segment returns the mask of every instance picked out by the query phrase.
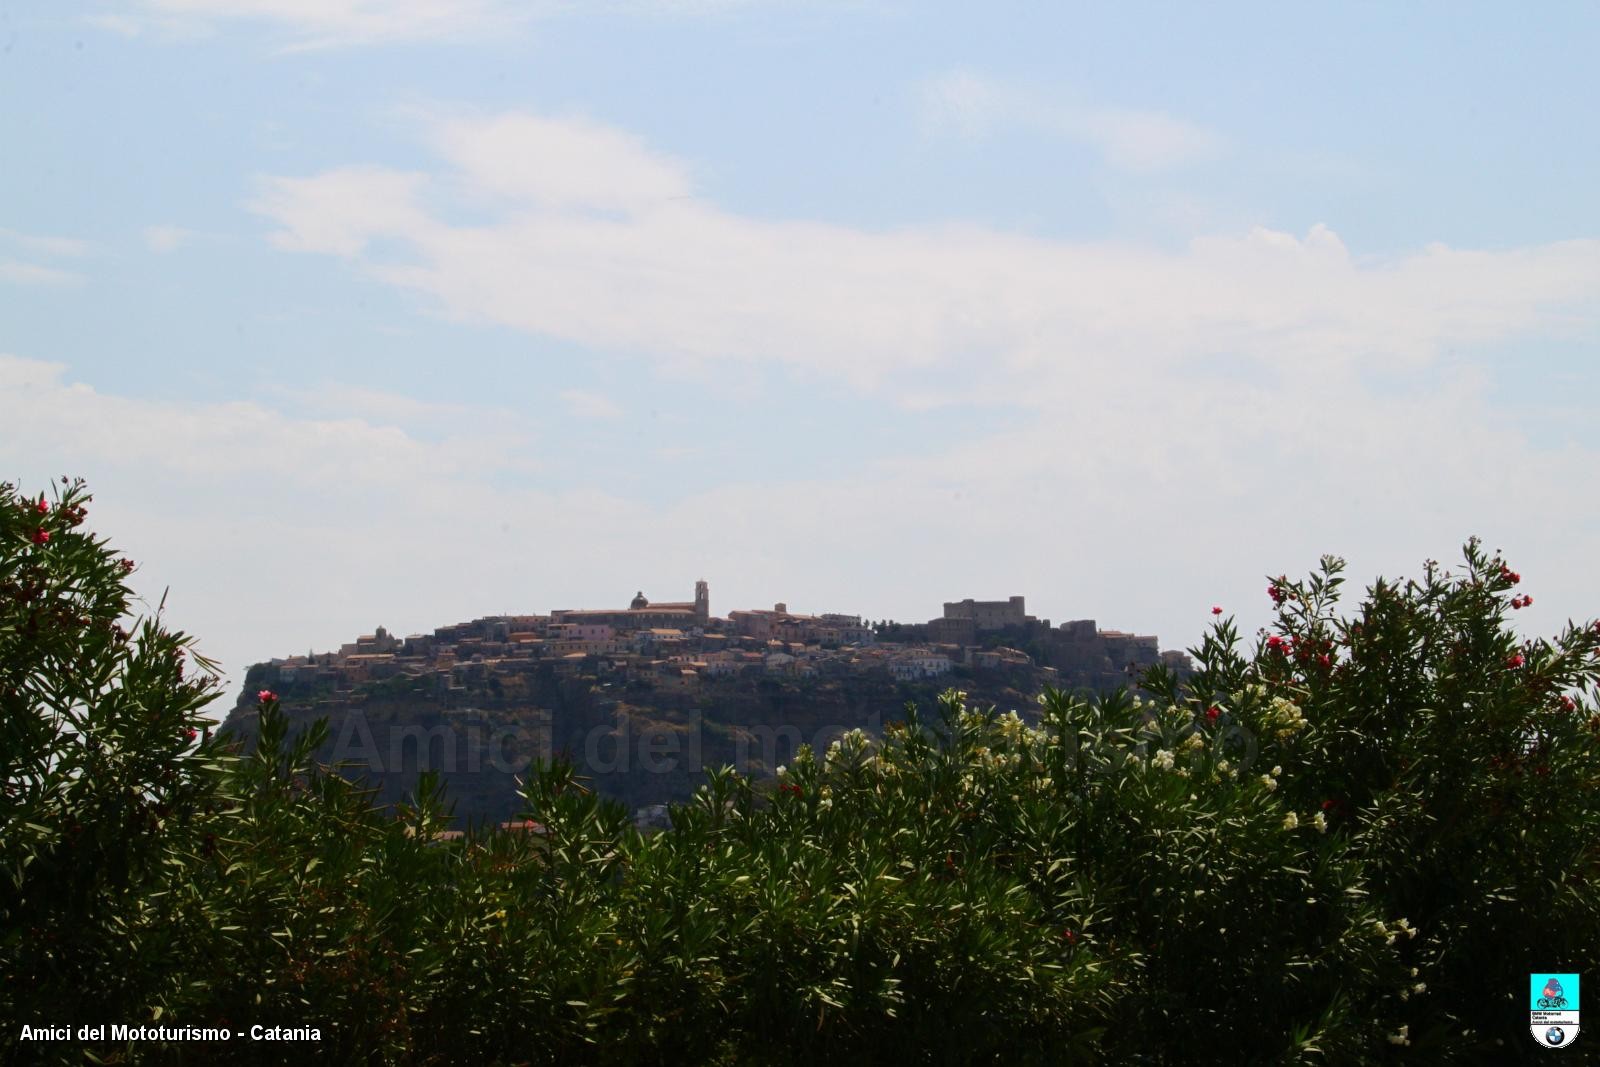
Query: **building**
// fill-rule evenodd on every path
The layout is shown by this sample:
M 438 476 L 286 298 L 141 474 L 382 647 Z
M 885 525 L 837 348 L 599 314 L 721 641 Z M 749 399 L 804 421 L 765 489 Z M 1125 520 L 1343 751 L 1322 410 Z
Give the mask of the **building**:
M 889 661 L 888 668 L 892 678 L 903 681 L 919 680 L 938 677 L 947 673 L 952 669 L 952 662 L 948 657 L 927 650 L 913 649 L 896 656 Z
M 1026 613 L 1024 596 L 1012 596 L 1004 601 L 977 601 L 969 598 L 958 602 L 946 602 L 943 606 L 945 620 L 970 620 L 978 632 L 1016 627 L 1023 627 L 1039 621 Z
M 551 612 L 552 623 L 565 623 L 585 625 L 607 625 L 618 631 L 632 631 L 655 628 L 704 629 L 710 622 L 708 583 L 702 579 L 695 583 L 694 601 L 651 603 L 640 590 L 627 608 L 591 610 L 560 609 Z

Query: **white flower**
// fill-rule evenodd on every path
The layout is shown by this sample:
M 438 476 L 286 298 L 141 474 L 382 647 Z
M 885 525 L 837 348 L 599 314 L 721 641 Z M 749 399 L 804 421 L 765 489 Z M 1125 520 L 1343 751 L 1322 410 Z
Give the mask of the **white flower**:
M 1309 725 L 1299 706 L 1283 697 L 1275 697 L 1270 701 L 1265 718 L 1267 724 L 1275 729 L 1277 737 L 1284 741 Z
M 1327 823 L 1326 818 L 1323 812 L 1319 811 L 1313 814 L 1312 819 L 1313 823 L 1319 832 L 1326 833 L 1327 829 Z
M 1274 766 L 1270 773 L 1273 776 L 1278 776 L 1282 774 L 1282 770 L 1281 766 Z
M 997 720 L 996 724 L 999 731 L 1004 738 L 1013 743 L 1019 741 L 1025 736 L 1027 729 L 1026 725 L 1014 709 Z
M 1270 775 L 1262 775 L 1260 780 L 1264 788 L 1269 792 L 1275 791 L 1278 785 L 1277 780 Z
M 1156 752 L 1151 760 L 1151 765 L 1161 770 L 1169 771 L 1173 769 L 1175 761 L 1174 754 L 1168 750 L 1163 749 Z
M 1410 1044 L 1408 1033 L 1409 1029 L 1407 1025 L 1402 1025 L 1397 1033 L 1388 1035 L 1387 1040 L 1392 1044 L 1400 1046 L 1409 1046 Z
M 1223 774 L 1227 774 L 1231 772 L 1232 768 L 1230 762 L 1225 758 L 1217 761 L 1215 766 L 1218 773 Z
M 1414 993 L 1419 994 L 1426 992 L 1427 988 L 1427 984 L 1423 982 L 1419 982 L 1413 985 L 1412 990 Z
M 1204 739 L 1199 732 L 1195 732 L 1188 735 L 1183 744 L 1185 748 L 1192 751 L 1201 749 L 1205 747 L 1205 743 Z
M 1291 831 L 1297 828 L 1299 824 L 1298 816 L 1295 812 L 1291 811 L 1285 815 L 1282 823 L 1283 829 Z
M 779 765 L 776 769 L 775 774 L 777 778 L 785 778 L 788 773 L 787 767 L 784 765 Z

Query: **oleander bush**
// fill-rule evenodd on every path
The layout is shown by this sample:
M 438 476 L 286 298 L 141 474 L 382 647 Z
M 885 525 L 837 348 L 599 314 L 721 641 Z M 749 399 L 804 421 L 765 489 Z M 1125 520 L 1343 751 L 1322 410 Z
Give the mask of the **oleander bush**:
M 1533 969 L 1580 970 L 1600 955 L 1600 719 L 1594 707 L 1600 628 L 1570 626 L 1554 640 L 1519 639 L 1507 614 L 1525 605 L 1518 574 L 1471 542 L 1459 567 L 1372 586 L 1352 616 L 1337 614 L 1341 564 L 1330 557 L 1306 581 L 1272 580 L 1276 627 L 1249 644 L 1220 616 L 1200 648 L 1192 677 L 1149 671 L 1140 691 L 1087 699 L 1051 691 L 1023 715 L 970 706 L 956 691 L 871 738 L 855 731 L 760 782 L 717 770 L 664 831 L 641 836 L 620 807 L 586 790 L 568 761 L 535 766 L 524 791 L 532 832 L 479 831 L 448 839 L 449 803 L 428 774 L 402 811 L 377 810 L 363 787 L 312 761 L 320 732 L 291 736 L 273 694 L 262 692 L 260 741 L 248 753 L 210 733 L 201 708 L 219 692 L 214 668 L 154 613 L 134 619 L 125 560 L 83 527 L 88 493 L 72 482 L 47 499 L 0 485 L 0 1059 L 119 1062 L 628 1063 L 990 1062 L 1224 1063 L 1507 1062 L 1532 1056 L 1520 994 Z M 318 1026 L 318 1044 L 20 1044 L 19 1026 L 117 1022 L 208 1026 Z

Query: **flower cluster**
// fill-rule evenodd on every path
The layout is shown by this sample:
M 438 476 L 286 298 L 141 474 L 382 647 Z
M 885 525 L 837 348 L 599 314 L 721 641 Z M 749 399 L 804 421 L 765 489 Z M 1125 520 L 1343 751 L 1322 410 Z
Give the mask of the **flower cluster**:
M 1408 938 L 1415 938 L 1418 932 L 1404 917 L 1395 920 L 1393 927 L 1381 921 L 1374 921 L 1372 925 L 1373 930 L 1376 935 L 1384 938 L 1387 945 L 1393 945 L 1399 936 L 1404 936 Z
M 996 725 L 1002 737 L 1009 743 L 1015 745 L 1031 738 L 1034 733 L 1020 717 L 1014 709 L 1001 716 L 996 721 Z
M 855 766 L 859 764 L 866 753 L 870 743 L 869 739 L 862 729 L 856 728 L 847 731 L 831 743 L 824 756 L 824 764 L 836 766 Z
M 1286 698 L 1279 696 L 1271 700 L 1265 713 L 1265 722 L 1279 740 L 1287 740 L 1308 727 L 1309 723 L 1299 706 Z

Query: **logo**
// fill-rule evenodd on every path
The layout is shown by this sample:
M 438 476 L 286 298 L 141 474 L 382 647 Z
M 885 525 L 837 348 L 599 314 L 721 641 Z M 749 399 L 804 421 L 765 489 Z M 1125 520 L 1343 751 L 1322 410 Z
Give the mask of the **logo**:
M 1536 972 L 1530 976 L 1530 1030 L 1537 1043 L 1548 1048 L 1563 1047 L 1573 1042 L 1579 1034 L 1579 975 L 1575 973 Z

